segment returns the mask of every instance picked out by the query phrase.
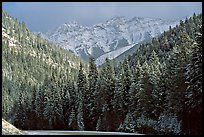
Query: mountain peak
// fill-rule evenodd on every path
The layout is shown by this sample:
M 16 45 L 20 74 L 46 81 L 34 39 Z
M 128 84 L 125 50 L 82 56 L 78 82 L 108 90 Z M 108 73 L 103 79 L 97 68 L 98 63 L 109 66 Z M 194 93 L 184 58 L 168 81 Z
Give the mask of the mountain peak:
M 126 18 L 123 16 L 116 16 L 112 18 L 111 18 L 105 22 L 109 24 L 112 23 L 118 23 L 122 22 L 125 23 L 126 22 Z
M 96 59 L 105 54 L 128 46 L 134 43 L 139 43 L 143 41 L 159 35 L 160 34 L 168 30 L 170 26 L 174 27 L 176 23 L 174 22 L 167 22 L 164 20 L 154 18 L 138 17 L 136 16 L 129 20 L 128 20 L 123 16 L 116 16 L 111 18 L 105 22 L 94 25 L 91 27 L 85 27 L 81 26 L 78 22 L 74 21 L 70 21 L 58 27 L 57 31 L 54 31 L 48 35 L 48 39 L 53 42 L 58 43 L 62 47 L 71 51 L 85 60 L 88 60 L 90 55 L 91 55 Z
M 115 16 L 109 19 L 110 20 L 115 20 L 126 19 L 126 17 L 124 16 Z
M 80 26 L 82 25 L 77 22 L 77 21 L 71 20 L 73 21 L 68 21 L 62 25 L 69 26 Z

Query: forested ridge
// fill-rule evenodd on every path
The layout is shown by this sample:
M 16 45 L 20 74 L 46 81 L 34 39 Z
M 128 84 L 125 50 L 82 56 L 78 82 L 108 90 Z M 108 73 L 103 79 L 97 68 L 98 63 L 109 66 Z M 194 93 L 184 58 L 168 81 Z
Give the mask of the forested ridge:
M 45 129 L 84 130 L 113 131 L 138 132 L 145 134 L 202 134 L 202 14 L 194 15 L 184 21 L 174 28 L 171 28 L 160 36 L 152 39 L 151 43 L 142 44 L 134 54 L 121 61 L 118 66 L 113 66 L 112 61 L 106 59 L 106 63 L 99 68 L 95 65 L 94 58 L 90 58 L 89 64 L 82 62 L 79 58 L 68 52 L 34 34 L 28 30 L 24 23 L 19 23 L 18 20 L 11 17 L 2 10 L 2 98 L 2 117 L 14 124 L 17 128 L 24 129 L 36 129 L 40 130 Z

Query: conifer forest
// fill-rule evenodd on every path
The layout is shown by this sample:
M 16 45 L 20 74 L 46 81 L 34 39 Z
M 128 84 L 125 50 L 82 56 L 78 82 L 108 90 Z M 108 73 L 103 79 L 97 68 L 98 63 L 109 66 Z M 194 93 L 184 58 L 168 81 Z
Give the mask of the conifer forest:
M 124 59 L 115 61 L 106 58 L 105 63 L 99 66 L 95 65 L 95 58 L 90 57 L 89 61 L 85 61 L 72 53 L 43 38 L 38 34 L 34 33 L 29 30 L 24 22 L 20 22 L 17 18 L 12 17 L 2 9 L 2 117 L 18 128 L 24 130 L 68 130 L 128 132 L 132 133 L 137 132 L 142 134 L 177 135 L 199 135 L 203 134 L 202 127 L 202 14 L 194 14 L 190 17 L 180 21 L 180 24 L 175 27 L 169 27 L 169 31 L 164 31 L 160 36 L 152 38 L 150 42 L 142 43 L 134 53 L 125 57 Z

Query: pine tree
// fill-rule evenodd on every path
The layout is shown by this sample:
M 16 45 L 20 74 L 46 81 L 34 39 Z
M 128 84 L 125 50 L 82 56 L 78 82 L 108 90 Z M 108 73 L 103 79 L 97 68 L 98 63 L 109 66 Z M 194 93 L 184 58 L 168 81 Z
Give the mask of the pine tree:
M 152 100 L 150 84 L 149 79 L 149 71 L 150 69 L 146 61 L 145 61 L 142 66 L 143 71 L 142 72 L 141 86 L 140 90 L 137 95 L 137 111 L 139 116 L 143 115 L 142 114 L 148 117 L 152 115 L 153 110 L 153 106 L 152 102 L 153 102 Z
M 26 106 L 25 107 L 27 111 L 28 112 L 25 112 L 28 118 L 27 122 L 25 122 L 29 125 L 26 127 L 32 128 L 30 129 L 35 129 L 37 128 L 37 124 L 30 124 L 37 121 L 37 115 L 36 111 L 37 113 L 36 108 L 36 103 L 37 99 L 36 101 L 37 92 L 38 88 L 37 90 L 36 87 L 31 85 L 30 83 L 29 85 L 31 88 L 30 92 L 32 93 L 32 97 L 30 103 L 28 103 L 30 102 L 24 103 L 28 105 Z M 25 102 L 30 100 L 28 99 L 26 99 Z
M 159 84 L 161 72 L 160 71 L 160 65 L 161 65 L 158 57 L 154 50 L 153 50 L 152 54 L 151 54 L 149 59 L 150 67 L 149 77 L 150 87 L 152 97 L 153 101 L 154 109 L 152 113 L 156 116 L 154 117 L 158 117 L 160 113 L 161 108 L 160 104 L 163 104 L 159 101 L 161 101 L 160 94 Z
M 83 71 L 82 65 L 80 62 L 80 67 L 78 75 L 77 85 L 78 89 L 77 104 L 78 107 L 77 112 L 78 110 L 77 114 L 78 112 L 77 117 L 77 121 L 79 129 L 80 130 L 84 130 L 84 109 L 85 111 L 84 104 L 84 97 L 87 92 L 86 93 L 87 87 L 87 85 L 86 76 Z
M 45 116 L 49 123 L 49 129 L 52 129 L 53 127 L 54 121 L 53 123 L 54 109 L 54 103 L 53 99 L 54 97 L 53 92 L 52 92 L 48 89 L 46 89 L 45 94 L 45 107 L 43 112 L 44 118 Z
M 85 109 L 84 116 L 85 126 L 87 130 L 91 130 L 95 129 L 97 123 L 96 110 L 95 102 L 97 94 L 98 94 L 96 88 L 98 77 L 98 71 L 96 66 L 95 61 L 93 57 L 91 57 L 89 62 L 89 66 L 88 83 L 88 89 L 86 94 L 85 95 L 84 101 Z
M 186 80 L 187 88 L 185 94 L 185 103 L 187 110 L 186 114 L 185 114 L 187 118 L 186 122 L 187 128 L 187 134 L 202 134 L 202 90 L 202 33 L 198 32 L 196 35 L 196 42 L 192 45 L 193 47 L 193 51 L 190 57 L 191 58 L 191 62 L 185 67 L 187 67 L 186 76 Z M 193 118 L 193 120 L 187 120 L 191 118 Z
M 24 105 L 23 95 L 24 94 L 20 93 L 18 102 L 17 103 L 17 108 L 18 106 L 17 111 L 15 115 L 14 126 L 15 126 L 20 129 L 25 129 L 25 126 L 26 122 L 25 124 L 26 116 L 24 108 L 23 104 Z
M 79 89 L 78 94 L 77 103 L 78 101 L 77 105 L 78 103 L 77 112 L 77 120 L 78 130 L 84 130 L 84 125 L 83 110 L 83 96 L 80 90 Z
M 68 123 L 68 128 L 71 129 L 76 129 L 74 130 L 78 129 L 77 119 L 78 105 L 78 98 L 77 94 L 78 96 L 78 91 L 76 89 L 76 83 L 72 81 L 70 81 L 68 87 L 69 85 L 70 97 L 69 104 L 68 108 L 69 107 L 68 109 L 67 106 L 66 107 L 65 118 L 68 120 L 66 120 Z
M 123 123 L 122 122 L 118 129 L 119 131 L 126 132 L 135 132 L 136 126 L 136 122 L 131 114 L 132 113 L 127 113 L 126 117 Z
M 155 127 L 155 129 L 159 132 L 157 133 L 168 135 L 177 135 L 181 134 L 181 120 L 180 122 L 175 114 L 170 114 L 172 113 L 168 114 L 162 113 L 161 114 L 159 117 L 158 123 Z
M 115 74 L 110 62 L 110 60 L 106 58 L 105 66 L 102 68 L 100 77 L 101 81 L 101 87 L 100 87 L 103 94 L 103 96 L 104 104 L 106 105 L 105 110 L 107 111 L 111 109 L 112 109 L 112 103 L 114 94 L 115 84 L 114 74 Z
M 129 98 L 130 100 L 129 92 L 130 86 L 132 82 L 131 83 L 132 76 L 129 65 L 127 59 L 125 59 L 122 65 L 122 72 L 123 70 L 122 79 L 123 88 L 122 91 L 122 100 L 125 102 L 123 102 L 124 104 L 123 105 L 124 115 L 126 115 L 129 109 L 129 103 L 130 105 Z
M 69 120 L 68 119 L 68 124 L 69 128 L 76 130 L 77 128 L 77 121 L 76 114 L 74 106 L 72 106 L 71 112 L 68 118 Z
M 193 51 L 191 57 L 191 62 L 189 65 L 188 63 L 186 75 L 187 77 L 187 82 L 188 86 L 186 94 L 186 98 L 188 99 L 188 103 L 187 101 L 188 107 L 194 108 L 192 107 L 198 106 L 203 103 L 202 102 L 201 96 L 202 98 L 202 33 L 197 33 L 197 40 L 193 45 Z M 194 103 L 195 99 L 197 103 L 197 104 Z
M 100 74 L 100 93 L 102 100 L 101 98 L 102 107 L 101 105 L 102 115 L 104 117 L 101 117 L 102 121 L 102 124 L 103 122 L 106 129 L 107 130 L 111 130 L 112 126 L 111 125 L 113 122 L 110 113 L 112 113 L 113 109 L 114 94 L 115 86 L 114 71 L 109 59 L 106 58 L 105 66 L 103 66 L 103 67 Z
M 167 66 L 165 62 L 164 61 L 161 65 L 160 69 L 161 71 L 160 79 L 158 83 L 159 92 L 158 96 L 159 95 L 158 105 L 159 107 L 158 106 L 159 111 L 158 109 L 159 113 L 160 113 L 164 112 L 168 110 L 168 106 L 167 104 L 168 100 L 167 99 L 168 93 L 170 93 L 170 87 L 168 81 L 168 77 L 169 77 L 167 69 Z
M 45 104 L 44 113 L 43 111 L 44 116 L 48 119 L 49 123 L 49 128 L 51 129 L 56 127 L 57 128 L 61 122 L 61 121 L 63 118 L 63 111 L 62 104 L 60 104 L 60 99 L 59 90 L 58 92 L 56 82 L 55 80 L 57 79 L 53 72 L 52 71 L 52 75 L 50 79 L 51 79 L 49 85 L 49 86 L 46 91 L 45 94 Z
M 45 128 L 43 127 L 47 125 L 43 125 L 44 121 L 43 123 L 44 119 L 44 114 L 43 116 L 45 105 L 45 100 L 44 89 L 41 89 L 44 87 L 40 86 L 37 86 L 36 100 L 35 103 L 36 108 L 37 120 L 39 122 L 36 122 L 38 128 L 43 129 Z
M 60 78 L 61 80 L 60 84 L 61 83 L 59 86 L 60 86 L 61 93 L 60 91 L 61 97 L 61 99 L 59 101 L 62 106 L 63 114 L 64 127 L 67 127 L 67 124 L 69 120 L 68 117 L 69 114 L 68 114 L 71 110 L 71 92 L 73 92 L 74 88 L 73 90 L 73 86 L 71 82 L 69 81 L 68 80 L 68 84 L 65 77 L 62 77 Z
M 171 104 L 169 108 L 173 110 L 174 113 L 179 114 L 177 113 L 182 113 L 183 110 L 185 105 L 184 102 L 185 97 L 185 93 L 187 86 L 185 83 L 185 66 L 189 61 L 189 56 L 191 52 L 191 48 L 190 46 L 192 43 L 192 41 L 187 34 L 188 33 L 182 33 L 180 37 L 180 41 L 177 43 L 181 44 L 176 46 L 173 48 L 173 53 L 172 53 L 169 65 L 170 65 L 169 71 L 170 71 L 171 84 L 169 85 L 170 87 L 171 92 L 169 96 L 169 99 L 172 101 L 168 102 Z
M 168 102 L 169 106 L 168 105 L 169 111 L 169 113 L 173 113 L 177 114 L 183 110 L 181 110 L 183 107 L 183 102 L 184 96 L 183 91 L 182 89 L 178 91 L 179 86 L 181 85 L 178 85 L 183 83 L 181 82 L 179 83 L 182 77 L 183 76 L 181 72 L 180 72 L 182 68 L 180 67 L 180 63 L 178 62 L 178 58 L 179 54 L 178 47 L 174 47 L 173 51 L 173 55 L 172 55 L 170 60 L 169 61 L 169 66 L 170 64 L 169 70 L 169 74 L 170 76 L 168 80 L 169 81 L 170 91 L 168 98 Z M 182 87 L 183 88 L 185 88 L 183 84 Z
M 130 108 L 130 104 L 133 102 L 130 102 L 130 94 L 129 92 L 131 83 L 132 75 L 130 71 L 129 65 L 127 59 L 125 59 L 123 63 L 124 64 L 120 64 L 120 67 L 118 71 L 118 75 L 116 77 L 116 81 L 114 95 L 114 102 L 113 100 L 114 108 L 115 112 L 118 114 L 119 118 L 119 123 L 120 123 L 124 120 L 126 115 L 128 112 Z
M 131 113 L 135 113 L 136 116 L 137 110 L 137 102 L 139 98 L 139 96 L 138 98 L 140 92 L 144 91 L 142 83 L 142 76 L 143 78 L 142 72 L 142 68 L 139 60 L 138 59 L 136 66 L 135 65 L 135 70 L 132 79 L 132 84 L 131 84 L 129 92 L 130 96 L 130 105 L 129 103 L 130 108 L 131 109 L 129 109 Z
M 124 101 L 123 100 L 123 94 L 122 96 L 123 92 L 123 87 L 122 78 L 122 74 L 121 69 L 123 68 L 120 68 L 120 72 L 119 70 L 115 80 L 116 81 L 115 85 L 114 98 L 113 105 L 115 112 L 117 112 L 119 116 L 120 120 L 120 122 L 122 122 L 125 116 L 123 108 Z

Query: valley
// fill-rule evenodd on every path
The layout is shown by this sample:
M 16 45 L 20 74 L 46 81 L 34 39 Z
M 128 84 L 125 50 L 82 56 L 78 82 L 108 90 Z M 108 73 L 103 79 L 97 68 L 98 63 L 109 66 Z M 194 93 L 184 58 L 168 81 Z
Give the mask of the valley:
M 186 19 L 173 21 L 156 18 L 140 17 L 135 17 L 128 19 L 123 16 L 117 16 L 107 20 L 106 22 L 87 27 L 81 25 L 75 21 L 68 22 L 61 25 L 55 29 L 44 33 L 40 32 L 32 32 L 23 21 L 9 15 L 6 11 L 2 10 L 2 122 L 13 128 L 10 130 L 21 132 L 30 135 L 59 135 L 63 134 L 70 135 L 163 135 L 202 135 L 202 129 L 202 13 L 192 15 Z M 3 126 L 2 130 L 6 134 L 14 134 L 8 130 Z

